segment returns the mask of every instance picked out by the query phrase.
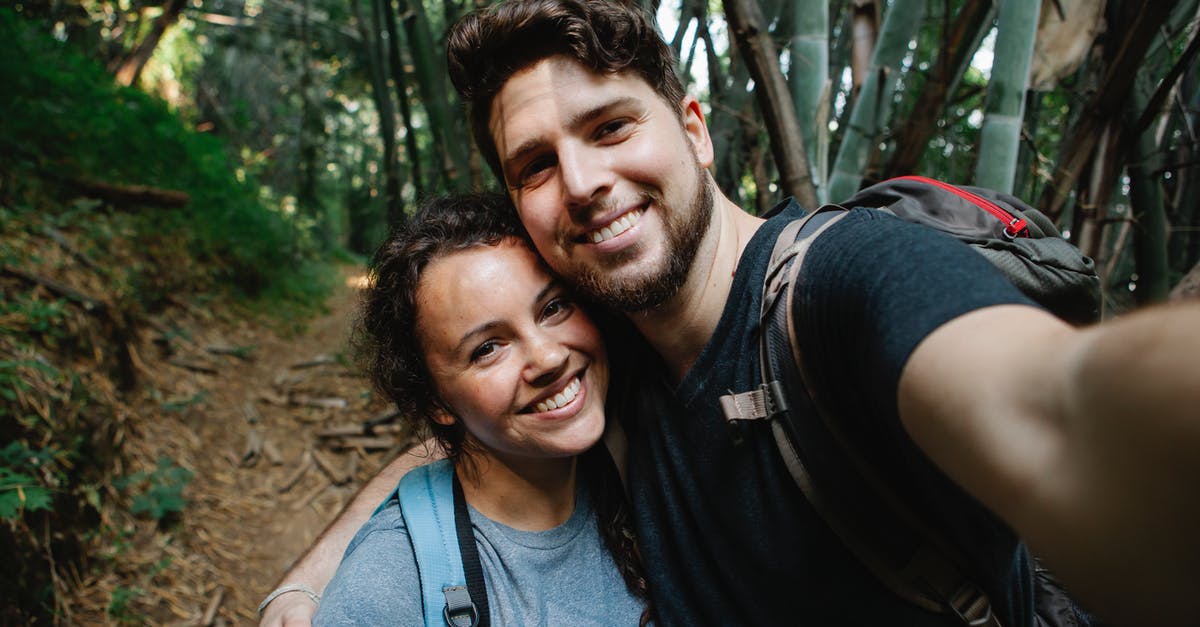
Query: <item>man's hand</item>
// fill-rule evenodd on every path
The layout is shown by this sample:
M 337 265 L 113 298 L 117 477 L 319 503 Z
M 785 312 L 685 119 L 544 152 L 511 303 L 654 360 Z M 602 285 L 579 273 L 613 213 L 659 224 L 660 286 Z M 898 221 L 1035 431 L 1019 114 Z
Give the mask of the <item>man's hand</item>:
M 306 594 L 300 591 L 293 591 L 278 596 L 263 609 L 259 623 L 259 627 L 310 627 L 318 605 Z

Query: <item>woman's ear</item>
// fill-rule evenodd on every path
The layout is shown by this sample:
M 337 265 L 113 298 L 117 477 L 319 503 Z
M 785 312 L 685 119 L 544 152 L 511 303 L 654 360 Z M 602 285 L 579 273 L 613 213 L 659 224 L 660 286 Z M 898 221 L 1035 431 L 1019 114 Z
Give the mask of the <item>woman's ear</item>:
M 447 410 L 444 407 L 440 401 L 439 401 L 435 410 L 434 410 L 432 418 L 437 424 L 449 427 L 453 425 L 457 422 L 457 418 Z

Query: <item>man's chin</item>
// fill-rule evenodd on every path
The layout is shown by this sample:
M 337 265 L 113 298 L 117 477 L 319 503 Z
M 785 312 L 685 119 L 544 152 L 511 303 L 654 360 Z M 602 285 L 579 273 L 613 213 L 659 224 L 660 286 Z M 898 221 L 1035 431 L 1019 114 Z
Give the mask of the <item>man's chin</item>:
M 629 274 L 622 276 L 610 271 L 591 272 L 574 280 L 579 291 L 589 298 L 604 305 L 625 313 L 639 313 L 661 306 L 677 293 L 682 283 L 670 274 L 661 270 L 651 275 L 643 273 Z

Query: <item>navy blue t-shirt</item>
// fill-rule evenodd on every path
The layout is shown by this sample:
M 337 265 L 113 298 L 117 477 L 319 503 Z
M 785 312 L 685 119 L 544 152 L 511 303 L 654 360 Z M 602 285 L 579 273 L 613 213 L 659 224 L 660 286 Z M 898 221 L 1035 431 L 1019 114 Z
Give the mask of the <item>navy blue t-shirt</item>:
M 776 237 L 787 221 L 804 215 L 795 202 L 759 229 L 744 251 L 718 328 L 682 383 L 673 387 L 653 354 L 642 355 L 641 391 L 625 411 L 629 441 L 628 467 L 635 518 L 657 615 L 663 625 L 957 625 L 957 620 L 916 608 L 892 594 L 858 563 L 807 502 L 786 469 L 767 424 L 760 421 L 728 425 L 717 402 L 722 393 L 754 389 L 759 383 L 758 313 L 764 274 Z M 978 253 L 946 236 L 877 211 L 856 209 L 814 241 L 801 270 L 794 301 L 804 314 L 806 329 L 799 340 L 816 375 L 814 387 L 878 461 L 883 474 L 895 479 L 896 488 L 918 511 L 933 512 L 934 524 L 959 543 L 1005 624 L 1018 627 L 1032 623 L 1028 557 L 1012 532 L 934 468 L 904 433 L 895 404 L 900 370 L 916 345 L 940 324 L 977 308 L 1004 303 L 1030 303 Z

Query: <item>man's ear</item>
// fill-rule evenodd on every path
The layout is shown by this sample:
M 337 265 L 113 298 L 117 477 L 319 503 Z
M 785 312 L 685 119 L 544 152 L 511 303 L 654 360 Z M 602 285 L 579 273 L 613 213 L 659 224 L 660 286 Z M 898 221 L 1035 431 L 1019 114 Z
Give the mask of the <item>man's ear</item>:
M 714 162 L 714 149 L 701 106 L 697 99 L 690 95 L 686 95 L 681 102 L 681 119 L 685 134 L 691 142 L 695 156 L 701 167 L 708 168 Z

